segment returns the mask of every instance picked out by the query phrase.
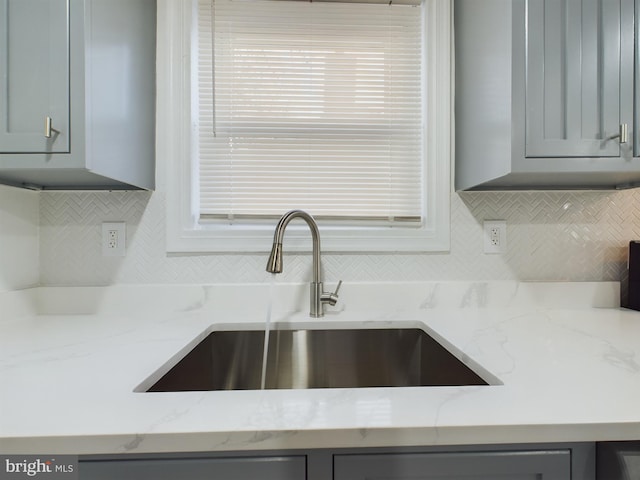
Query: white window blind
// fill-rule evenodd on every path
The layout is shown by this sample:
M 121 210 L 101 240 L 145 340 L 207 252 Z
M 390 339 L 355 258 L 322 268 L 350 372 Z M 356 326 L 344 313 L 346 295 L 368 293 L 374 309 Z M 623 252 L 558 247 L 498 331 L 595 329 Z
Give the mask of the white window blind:
M 422 25 L 419 5 L 275 0 L 200 0 L 198 12 L 198 140 L 200 217 L 231 219 L 273 217 L 293 208 L 304 208 L 317 218 L 374 220 L 388 222 L 419 222 L 423 215 L 423 174 Z

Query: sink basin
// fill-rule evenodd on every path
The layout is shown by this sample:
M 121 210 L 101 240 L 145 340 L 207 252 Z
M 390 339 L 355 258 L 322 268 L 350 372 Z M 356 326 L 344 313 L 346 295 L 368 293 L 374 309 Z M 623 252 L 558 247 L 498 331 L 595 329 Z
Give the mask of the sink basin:
M 276 330 L 270 331 L 265 388 L 270 389 L 344 388 L 488 385 L 486 381 L 420 328 Z M 152 392 L 227 390 L 260 390 L 263 354 L 264 330 L 244 330 L 240 331 L 213 331 L 173 366 L 146 391 Z

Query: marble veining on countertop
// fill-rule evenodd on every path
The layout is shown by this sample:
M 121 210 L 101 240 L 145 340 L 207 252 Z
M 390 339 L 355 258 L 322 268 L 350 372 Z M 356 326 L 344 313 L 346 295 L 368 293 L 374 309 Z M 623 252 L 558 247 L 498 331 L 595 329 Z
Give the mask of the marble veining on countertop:
M 556 442 L 639 439 L 640 431 L 640 313 L 618 308 L 618 283 L 456 283 L 419 282 L 403 284 L 343 284 L 339 304 L 322 319 L 308 318 L 307 285 L 260 285 L 49 287 L 0 294 L 0 450 L 4 453 L 105 453 L 287 449 L 291 448 Z M 262 326 L 270 296 L 273 300 L 273 321 L 281 328 L 373 326 L 420 326 L 495 381 L 488 386 L 144 393 L 135 391 L 140 384 L 206 330 Z

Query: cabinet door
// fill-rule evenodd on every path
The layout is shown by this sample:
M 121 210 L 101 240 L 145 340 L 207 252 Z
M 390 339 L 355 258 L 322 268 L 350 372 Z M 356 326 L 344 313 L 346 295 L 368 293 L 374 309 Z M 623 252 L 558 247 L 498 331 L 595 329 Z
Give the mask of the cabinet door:
M 29 153 L 68 152 L 69 126 L 69 49 L 68 0 L 0 0 L 0 37 L 3 41 L 0 45 L 0 151 L 10 153 Z M 45 126 L 47 117 L 51 118 L 52 129 L 50 138 L 45 137 Z
M 600 479 L 615 480 L 632 480 L 640 478 L 640 441 L 622 441 L 618 442 L 601 442 L 597 444 L 597 472 L 596 477 Z
M 334 459 L 334 480 L 444 480 L 448 479 L 463 480 L 494 480 L 498 477 L 502 480 L 571 480 L 571 456 L 569 450 L 552 450 L 550 451 L 445 453 L 346 455 L 337 455 Z
M 633 75 L 621 61 L 621 4 L 626 0 L 527 0 L 526 85 L 526 157 L 620 157 L 619 138 L 611 138 L 619 133 L 621 123 L 632 121 L 621 117 L 621 95 L 633 94 L 621 91 L 621 69 L 627 74 Z M 631 96 L 627 96 L 626 103 L 632 104 Z
M 80 462 L 79 467 L 79 477 L 83 480 L 242 480 L 304 480 L 306 476 L 305 456 L 292 456 L 290 457 L 246 457 L 224 458 L 186 458 L 164 459 L 128 460 L 107 460 Z

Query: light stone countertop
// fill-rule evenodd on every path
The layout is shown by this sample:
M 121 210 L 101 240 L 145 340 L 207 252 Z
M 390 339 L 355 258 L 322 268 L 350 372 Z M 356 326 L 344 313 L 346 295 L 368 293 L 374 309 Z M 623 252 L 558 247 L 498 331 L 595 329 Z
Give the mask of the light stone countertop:
M 17 292 L 0 293 L 0 450 L 3 454 L 54 453 L 82 454 L 199 451 L 229 451 L 329 447 L 410 446 L 622 440 L 640 439 L 640 313 L 618 308 L 618 283 L 427 283 L 343 284 L 339 306 L 329 309 L 323 320 L 307 317 L 307 285 L 130 286 L 66 288 L 43 287 Z M 273 302 L 273 321 L 282 328 L 421 326 L 494 384 L 490 386 L 141 393 L 135 391 L 147 378 L 210 329 L 262 327 L 270 298 Z

